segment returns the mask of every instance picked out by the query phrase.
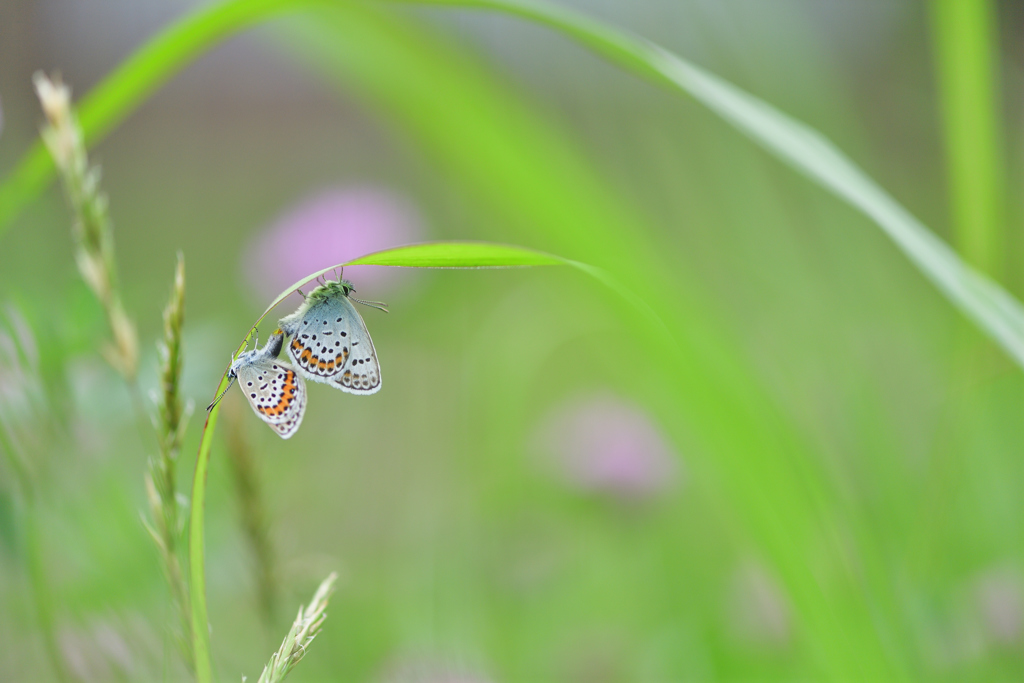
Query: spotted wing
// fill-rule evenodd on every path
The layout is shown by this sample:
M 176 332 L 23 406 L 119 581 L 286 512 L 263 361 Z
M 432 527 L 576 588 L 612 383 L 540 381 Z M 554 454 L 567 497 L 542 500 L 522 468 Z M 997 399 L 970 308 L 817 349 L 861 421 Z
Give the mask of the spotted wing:
M 287 363 L 277 358 L 269 357 L 256 360 L 237 369 L 237 381 L 258 416 L 266 422 L 283 438 L 290 438 L 298 429 L 302 421 L 306 405 L 306 390 L 301 376 Z
M 373 344 L 364 322 L 352 303 L 346 296 L 339 294 L 311 306 L 300 320 L 286 328 L 282 320 L 282 328 L 293 335 L 288 345 L 288 353 L 306 379 L 331 385 L 346 392 L 356 394 L 373 394 L 381 387 L 381 373 Z

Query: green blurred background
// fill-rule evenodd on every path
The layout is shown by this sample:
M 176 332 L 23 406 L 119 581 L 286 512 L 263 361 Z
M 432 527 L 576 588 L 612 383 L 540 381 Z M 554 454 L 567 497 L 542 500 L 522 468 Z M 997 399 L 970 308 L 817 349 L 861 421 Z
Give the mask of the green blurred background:
M 1023 383 L 1020 372 L 951 307 L 872 224 L 756 148 L 703 108 L 607 64 L 555 33 L 498 15 L 352 3 L 325 15 L 278 20 L 232 39 L 173 79 L 92 152 L 109 196 L 126 309 L 140 327 L 143 391 L 157 388 L 155 348 L 178 249 L 188 263 L 184 393 L 196 404 L 182 457 L 181 493 L 187 494 L 204 412 L 230 354 L 273 295 L 296 278 L 274 269 L 281 244 L 295 244 L 290 267 L 311 270 L 405 241 L 472 239 L 520 244 L 606 267 L 656 309 L 677 341 L 669 344 L 614 295 L 570 269 L 349 273 L 362 297 L 388 300 L 390 315 L 362 308 L 381 360 L 384 389 L 364 399 L 312 385 L 306 419 L 295 438 L 283 442 L 252 415 L 235 389 L 227 397 L 209 476 L 206 549 L 214 666 L 223 679 L 254 678 L 317 583 L 332 569 L 341 574 L 325 628 L 291 680 L 414 681 L 639 681 L 855 678 L 1017 680 L 1024 678 Z M 0 423 L 30 464 L 39 504 L 36 539 L 50 585 L 58 650 L 71 681 L 187 679 L 168 632 L 175 619 L 157 554 L 140 520 L 152 437 L 135 423 L 128 391 L 98 353 L 107 335 L 103 313 L 76 273 L 66 204 L 56 184 L 0 234 Z M 640 34 L 709 69 L 827 134 L 924 223 L 955 244 L 932 18 L 928 3 L 809 0 L 576 0 L 566 4 Z M 42 119 L 30 85 L 35 69 L 56 70 L 81 95 L 151 35 L 196 2 L 5 0 L 0 6 L 0 176 L 6 175 L 33 141 Z M 2 680 L 54 680 L 27 574 L 23 499 L 7 459 L 0 466 L 0 667 Z M 995 276 L 1016 295 L 1024 291 L 1018 202 L 1024 13 L 1015 2 L 996 3 L 1001 173 L 1006 190 Z M 261 608 L 257 565 L 243 528 L 228 449 L 250 455 L 267 519 L 274 566 L 273 610 Z

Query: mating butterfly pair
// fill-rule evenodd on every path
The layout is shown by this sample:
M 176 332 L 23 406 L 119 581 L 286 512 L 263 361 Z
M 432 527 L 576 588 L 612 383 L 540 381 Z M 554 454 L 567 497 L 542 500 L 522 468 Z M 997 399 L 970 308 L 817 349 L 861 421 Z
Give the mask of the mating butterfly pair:
M 309 293 L 297 311 L 279 321 L 279 327 L 264 347 L 242 353 L 233 361 L 228 373 L 229 378 L 236 379 L 257 415 L 266 422 L 283 438 L 290 438 L 300 426 L 308 400 L 303 379 L 328 384 L 350 394 L 374 394 L 381 388 L 381 372 L 373 344 L 364 322 L 351 301 L 358 302 L 385 310 L 381 304 L 351 298 L 350 293 L 355 290 L 349 281 L 327 281 Z M 295 366 L 277 357 L 284 346 L 284 335 L 290 336 L 287 352 Z

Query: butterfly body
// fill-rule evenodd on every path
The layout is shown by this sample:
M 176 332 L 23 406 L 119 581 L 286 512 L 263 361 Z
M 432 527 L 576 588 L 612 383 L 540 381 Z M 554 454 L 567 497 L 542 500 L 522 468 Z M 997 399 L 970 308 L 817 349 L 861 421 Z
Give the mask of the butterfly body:
M 278 358 L 283 345 L 284 334 L 278 329 L 264 347 L 244 352 L 233 361 L 228 374 L 229 378 L 236 379 L 257 415 L 266 422 L 283 438 L 290 438 L 298 429 L 304 415 L 307 394 L 301 375 L 287 362 Z
M 279 321 L 280 329 L 292 337 L 286 349 L 298 372 L 311 381 L 328 384 L 348 393 L 357 394 L 374 394 L 381 388 L 381 373 L 374 346 L 364 322 L 348 295 L 354 290 L 350 281 L 340 280 L 327 282 L 309 293 L 297 311 Z

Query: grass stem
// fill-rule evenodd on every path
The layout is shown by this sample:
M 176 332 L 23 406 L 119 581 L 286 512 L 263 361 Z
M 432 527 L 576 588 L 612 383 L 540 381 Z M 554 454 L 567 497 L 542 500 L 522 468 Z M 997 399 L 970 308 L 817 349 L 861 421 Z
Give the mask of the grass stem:
M 24 512 L 24 548 L 32 599 L 47 654 L 57 679 L 62 682 L 70 680 L 62 657 L 57 639 L 52 595 L 38 529 L 37 504 L 33 496 L 25 499 Z
M 134 325 L 125 312 L 121 301 L 114 249 L 113 228 L 109 217 L 107 196 L 100 191 L 100 169 L 89 164 L 83 133 L 71 104 L 71 90 L 57 78 L 50 79 L 40 71 L 32 77 L 47 123 L 40 134 L 59 173 L 72 214 L 72 230 L 76 246 L 75 257 L 80 274 L 103 307 L 114 341 L 103 349 L 104 356 L 129 384 L 134 384 L 138 366 L 138 343 Z
M 300 606 L 297 617 L 278 651 L 274 653 L 260 676 L 258 683 L 281 683 L 305 655 L 309 646 L 318 634 L 326 618 L 325 612 L 337 578 L 337 573 L 331 573 L 319 586 L 307 608 Z
M 934 50 L 944 128 L 944 139 L 947 156 L 947 172 L 956 246 L 967 261 L 997 280 L 1004 270 L 1004 182 L 999 101 L 999 75 L 995 3 L 990 0 L 931 0 Z
M 202 435 L 194 473 L 190 509 L 189 532 L 189 571 L 190 585 L 191 631 L 196 680 L 200 683 L 212 683 L 213 677 L 210 649 L 210 639 L 208 613 L 206 599 L 204 518 L 207 477 L 211 447 L 221 406 L 218 402 L 209 411 Z M 226 372 L 213 396 L 218 396 L 227 388 L 228 380 Z
M 180 618 L 181 630 L 176 639 L 183 656 L 190 669 L 194 668 L 194 657 L 192 652 L 190 603 L 187 586 L 179 558 L 179 540 L 182 530 L 177 493 L 177 462 L 189 410 L 183 404 L 180 394 L 180 385 L 182 365 L 182 331 L 184 318 L 185 278 L 184 257 L 179 253 L 170 300 L 164 312 L 164 339 L 159 349 L 161 358 L 161 390 L 158 394 L 156 426 L 159 449 L 159 457 L 150 461 L 150 469 L 145 481 L 152 522 L 147 527 L 160 552 L 165 574 L 169 582 L 173 601 Z
M 270 540 L 266 513 L 256 465 L 244 432 L 242 402 L 230 401 L 226 407 L 227 431 L 227 451 L 239 504 L 241 520 L 255 568 L 257 589 L 262 614 L 267 624 L 272 624 L 275 618 L 278 591 L 273 547 Z

